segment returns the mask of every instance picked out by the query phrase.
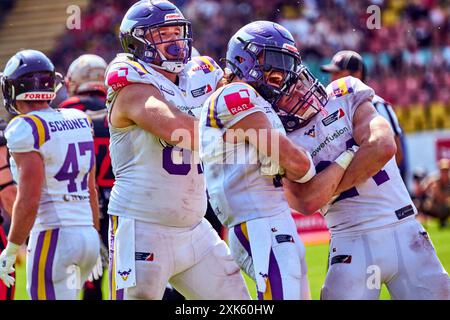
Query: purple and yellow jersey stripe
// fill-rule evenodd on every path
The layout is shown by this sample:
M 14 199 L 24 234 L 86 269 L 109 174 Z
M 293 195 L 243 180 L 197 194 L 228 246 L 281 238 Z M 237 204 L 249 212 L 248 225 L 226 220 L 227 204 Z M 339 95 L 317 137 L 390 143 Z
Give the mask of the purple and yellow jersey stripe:
M 224 127 L 221 121 L 218 116 L 217 107 L 218 100 L 225 87 L 222 87 L 222 88 L 216 91 L 211 97 L 208 108 L 208 113 L 206 125 L 207 126 L 220 129 Z
M 345 77 L 337 80 L 332 83 L 333 96 L 340 97 L 353 92 L 354 91 L 350 81 L 351 77 Z
M 110 260 L 109 274 L 110 294 L 110 300 L 123 300 L 124 289 L 116 290 L 116 282 L 115 278 L 116 272 L 116 254 L 115 239 L 116 233 L 118 226 L 119 221 L 118 220 L 118 216 L 110 215 L 110 224 L 112 229 L 112 233 L 110 236 L 110 254 L 109 252 Z
M 22 115 L 19 115 L 11 121 L 14 121 L 15 119 L 22 118 L 31 126 L 34 139 L 34 149 L 38 149 L 46 142 L 50 139 L 49 129 L 47 123 L 40 117 L 36 115 L 26 114 Z
M 199 66 L 198 68 L 194 68 L 194 70 L 203 70 L 204 73 L 207 74 L 219 68 L 218 67 L 216 63 L 216 62 L 209 57 L 205 56 L 201 56 L 199 57 L 194 57 L 193 59 Z
M 149 73 L 142 65 L 135 61 L 133 61 L 131 60 L 126 62 L 130 63 L 133 67 L 138 73 L 138 74 L 142 76 Z
M 32 276 L 30 289 L 31 299 L 34 300 L 56 300 L 53 282 L 53 265 L 58 239 L 59 229 L 53 229 L 40 232 L 38 237 L 34 255 L 33 264 Z

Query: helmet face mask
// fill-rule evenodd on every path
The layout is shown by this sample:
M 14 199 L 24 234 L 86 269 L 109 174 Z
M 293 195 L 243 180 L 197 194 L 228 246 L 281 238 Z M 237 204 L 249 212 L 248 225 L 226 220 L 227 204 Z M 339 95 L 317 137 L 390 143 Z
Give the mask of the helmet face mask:
M 304 65 L 301 65 L 297 73 L 296 85 L 291 86 L 290 91 L 287 96 L 294 96 L 294 90 L 298 90 L 299 97 L 297 101 L 292 101 L 289 105 L 289 107 L 277 107 L 279 115 L 283 122 L 287 131 L 292 131 L 300 128 L 304 126 L 316 115 L 320 112 L 323 111 L 328 100 L 325 88 Z
M 286 93 L 294 82 L 297 76 L 296 71 L 301 62 L 300 56 L 295 46 L 294 40 L 291 34 L 283 27 L 275 23 L 266 21 L 258 21 L 249 24 L 240 29 L 229 41 L 226 60 L 229 68 L 236 76 L 253 86 L 264 99 L 273 104 L 281 96 Z
M 125 16 L 120 27 L 121 31 L 120 36 L 122 46 L 125 52 L 131 54 L 144 62 L 148 63 L 157 68 L 173 73 L 179 73 L 184 69 L 184 65 L 190 60 L 192 49 L 192 32 L 191 23 L 185 19 L 177 7 L 169 2 L 147 1 L 140 1 L 131 7 Z M 174 37 L 174 30 L 178 29 L 179 31 Z

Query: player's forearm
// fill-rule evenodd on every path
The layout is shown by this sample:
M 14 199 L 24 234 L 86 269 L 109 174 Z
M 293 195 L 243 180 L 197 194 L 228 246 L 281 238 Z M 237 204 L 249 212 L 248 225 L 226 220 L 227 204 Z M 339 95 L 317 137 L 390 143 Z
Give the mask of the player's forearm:
M 156 136 L 157 136 L 171 144 L 179 146 L 180 148 L 192 150 L 198 150 L 198 138 L 196 133 L 198 129 L 198 123 L 196 118 L 176 109 L 172 109 L 172 113 L 157 113 L 153 114 L 149 110 L 149 114 L 147 118 L 149 118 L 148 123 L 138 123 L 138 125 L 142 127 Z
M 12 216 L 13 206 L 16 198 L 17 190 L 16 186 L 15 185 L 11 185 L 6 187 L 6 188 L 2 190 L 0 195 L 1 203 L 6 212 L 9 216 Z
M 299 179 L 305 176 L 313 164 L 312 163 L 304 150 L 296 146 L 287 138 L 281 135 L 280 139 L 279 158 L 279 162 L 281 167 L 285 169 L 286 175 L 289 179 L 294 181 Z
M 395 155 L 396 151 L 395 143 L 388 141 L 385 142 L 381 141 L 375 141 L 377 142 L 362 144 L 359 149 L 355 154 L 354 158 L 344 175 L 339 185 L 336 190 L 336 195 L 353 187 L 363 183 L 374 175 L 383 168 L 386 163 Z
M 31 198 L 23 197 L 19 195 L 17 200 L 14 204 L 13 209 L 12 221 L 10 230 L 8 238 L 9 241 L 14 243 L 20 245 L 24 243 L 28 237 L 33 226 L 38 212 L 39 204 L 39 200 L 35 197 Z
M 290 207 L 306 215 L 312 214 L 316 212 L 321 208 L 327 204 L 335 193 L 338 186 L 345 173 L 345 169 L 336 163 L 332 163 L 332 164 L 315 176 L 309 181 L 302 184 L 293 182 L 287 179 L 283 179 L 283 185 Z

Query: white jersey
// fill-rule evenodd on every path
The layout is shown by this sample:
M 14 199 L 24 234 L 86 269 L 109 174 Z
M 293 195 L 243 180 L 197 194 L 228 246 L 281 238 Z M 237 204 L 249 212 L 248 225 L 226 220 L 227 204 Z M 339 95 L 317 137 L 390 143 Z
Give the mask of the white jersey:
M 211 205 L 219 219 L 225 226 L 232 227 L 243 222 L 257 218 L 275 216 L 289 210 L 282 188 L 274 186 L 274 176 L 279 173 L 279 165 L 258 154 L 257 150 L 252 144 L 245 142 L 230 144 L 223 140 L 223 135 L 225 131 L 250 114 L 257 112 L 261 112 L 265 114 L 274 128 L 285 134 L 283 125 L 269 103 L 258 94 L 253 87 L 241 82 L 235 82 L 221 88 L 210 97 L 205 103 L 201 113 L 199 126 L 200 134 L 200 157 L 203 163 L 208 192 Z
M 206 212 L 207 200 L 204 179 L 201 166 L 195 163 L 192 152 L 167 145 L 157 137 L 135 125 L 123 128 L 117 128 L 110 124 L 110 149 L 113 171 L 115 175 L 115 184 L 112 190 L 108 210 L 109 214 L 128 217 L 156 224 L 179 227 L 186 227 L 198 224 Z M 152 85 L 159 90 L 164 98 L 185 113 L 198 116 L 205 99 L 215 91 L 217 83 L 223 77 L 223 70 L 210 58 L 205 56 L 193 58 L 179 75 L 179 85 L 175 84 L 144 62 L 135 60 L 127 54 L 119 54 L 109 65 L 106 76 L 108 88 L 107 106 L 109 113 L 114 106 L 114 102 L 121 88 L 134 83 L 140 83 Z
M 413 204 L 406 188 L 402 180 L 394 158 L 392 158 L 377 174 L 363 183 L 342 193 L 333 203 L 325 216 L 328 227 L 332 233 L 338 233 L 352 231 L 359 231 L 392 224 L 403 218 L 414 215 L 417 211 Z M 345 77 L 331 83 L 327 88 L 327 92 L 330 98 L 326 106 L 327 115 L 319 113 L 304 127 L 289 134 L 289 138 L 299 145 L 303 147 L 311 153 L 317 173 L 324 169 L 344 151 L 356 143 L 353 138 L 353 116 L 358 106 L 365 101 L 371 101 L 374 95 L 374 91 L 359 80 L 352 77 Z
M 32 231 L 39 231 L 67 226 L 93 226 L 92 213 L 89 200 L 88 175 L 94 164 L 94 147 L 92 131 L 90 120 L 84 112 L 74 109 L 62 109 L 56 110 L 49 108 L 43 110 L 35 111 L 15 117 L 9 124 L 6 131 L 7 146 L 11 153 L 19 153 L 36 151 L 41 155 L 45 166 L 45 175 L 37 217 Z M 11 157 L 11 167 L 14 179 L 18 182 L 18 174 L 16 165 L 13 157 Z

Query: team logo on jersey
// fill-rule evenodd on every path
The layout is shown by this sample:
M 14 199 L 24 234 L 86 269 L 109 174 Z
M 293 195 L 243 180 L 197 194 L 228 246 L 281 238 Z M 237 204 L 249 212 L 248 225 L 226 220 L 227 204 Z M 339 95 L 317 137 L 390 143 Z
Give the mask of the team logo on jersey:
M 175 92 L 173 90 L 166 88 L 161 85 L 159 85 L 159 86 L 161 90 L 162 91 L 170 95 L 175 96 Z
M 308 135 L 309 136 L 315 138 L 315 125 L 313 125 L 312 128 L 305 132 L 304 135 Z
M 108 86 L 112 87 L 113 90 L 116 91 L 128 85 L 129 83 L 128 78 L 127 80 L 128 70 L 127 68 L 119 68 L 121 69 L 112 72 L 108 74 L 108 78 L 107 80 Z
M 341 107 L 340 109 L 334 112 L 328 116 L 323 119 L 322 122 L 325 125 L 323 126 L 327 126 L 341 118 L 344 117 L 345 113 L 343 109 Z
M 235 115 L 240 112 L 253 108 L 254 106 L 250 101 L 250 94 L 248 90 L 249 89 L 242 89 L 238 91 L 240 92 L 235 92 L 224 96 L 224 98 L 226 105 L 228 109 L 232 115 Z
M 118 273 L 121 277 L 124 280 L 122 281 L 127 281 L 128 278 L 131 273 L 131 269 L 129 269 L 125 271 L 120 271 L 119 269 Z
M 192 96 L 195 98 L 199 97 L 208 93 L 212 91 L 212 87 L 208 84 L 200 88 L 192 90 L 191 91 Z

